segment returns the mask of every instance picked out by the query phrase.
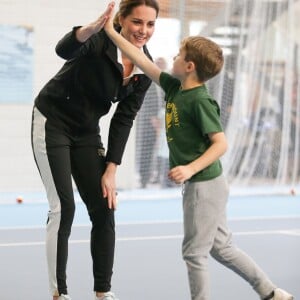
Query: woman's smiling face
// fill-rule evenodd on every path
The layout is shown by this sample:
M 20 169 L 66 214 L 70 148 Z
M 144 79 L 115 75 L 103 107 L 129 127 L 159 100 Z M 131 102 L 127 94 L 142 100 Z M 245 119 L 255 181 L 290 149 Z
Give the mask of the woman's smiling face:
M 148 41 L 154 33 L 155 25 L 157 14 L 155 9 L 151 7 L 145 5 L 141 5 L 134 8 L 133 9 L 130 15 L 126 16 L 125 18 L 121 16 L 119 20 L 121 27 L 122 27 L 121 32 L 124 38 L 125 38 L 134 45 L 139 48 L 143 47 Z

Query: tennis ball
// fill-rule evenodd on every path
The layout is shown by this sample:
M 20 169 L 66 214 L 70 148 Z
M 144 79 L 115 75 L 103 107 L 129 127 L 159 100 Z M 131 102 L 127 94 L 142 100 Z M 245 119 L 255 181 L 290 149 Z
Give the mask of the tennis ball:
M 22 204 L 23 202 L 23 197 L 22 196 L 18 196 L 16 199 L 16 201 L 18 204 Z

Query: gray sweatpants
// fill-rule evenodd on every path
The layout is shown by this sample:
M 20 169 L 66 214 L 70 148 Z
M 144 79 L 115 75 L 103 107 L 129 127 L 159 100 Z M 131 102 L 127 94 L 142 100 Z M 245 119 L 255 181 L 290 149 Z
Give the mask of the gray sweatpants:
M 266 275 L 249 256 L 235 246 L 232 241 L 232 235 L 227 226 L 226 207 L 228 196 L 228 186 L 223 174 L 215 179 L 202 182 L 185 183 L 183 197 L 184 227 L 184 238 L 182 248 L 183 258 L 187 266 L 191 297 L 192 300 L 206 300 L 210 299 L 209 283 L 208 259 L 209 253 L 215 259 L 238 274 L 248 282 L 259 295 L 262 299 L 271 294 L 275 287 Z

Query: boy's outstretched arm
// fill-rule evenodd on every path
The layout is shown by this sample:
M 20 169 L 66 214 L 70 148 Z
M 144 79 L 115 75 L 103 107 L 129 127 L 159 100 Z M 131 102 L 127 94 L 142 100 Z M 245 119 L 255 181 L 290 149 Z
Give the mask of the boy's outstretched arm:
M 117 32 L 115 30 L 113 26 L 113 18 L 112 13 L 104 26 L 104 29 L 109 37 L 120 50 L 137 66 L 150 78 L 159 85 L 159 78 L 162 71 L 144 54 L 145 53 L 129 42 L 124 38 Z M 114 6 L 114 3 L 109 4 Z

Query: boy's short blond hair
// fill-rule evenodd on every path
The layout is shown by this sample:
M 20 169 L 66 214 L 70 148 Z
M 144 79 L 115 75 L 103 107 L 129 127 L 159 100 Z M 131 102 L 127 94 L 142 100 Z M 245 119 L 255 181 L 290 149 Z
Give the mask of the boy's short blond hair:
M 221 70 L 223 66 L 224 62 L 223 52 L 221 48 L 214 42 L 206 38 L 198 36 L 192 36 L 184 39 L 181 43 L 181 49 L 185 51 L 185 61 L 192 61 L 195 65 L 197 74 L 199 81 L 204 82 L 210 79 L 218 74 Z

